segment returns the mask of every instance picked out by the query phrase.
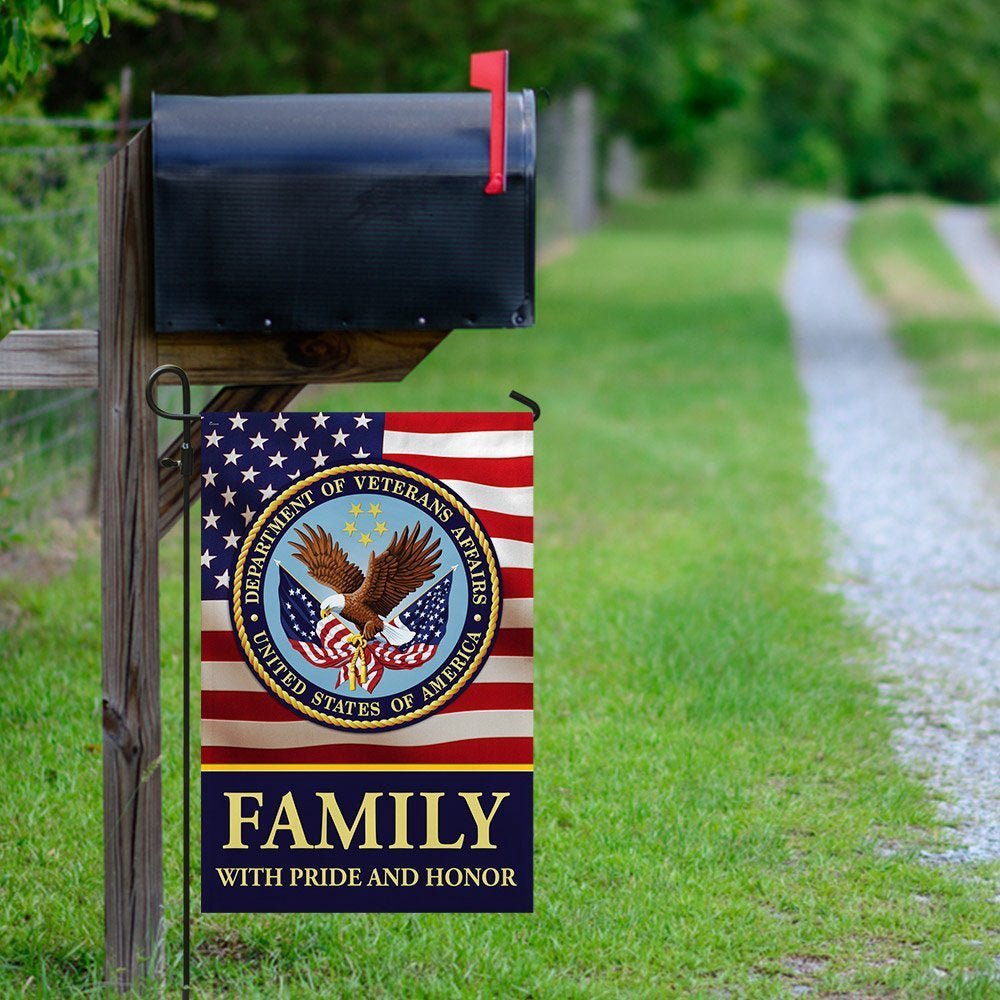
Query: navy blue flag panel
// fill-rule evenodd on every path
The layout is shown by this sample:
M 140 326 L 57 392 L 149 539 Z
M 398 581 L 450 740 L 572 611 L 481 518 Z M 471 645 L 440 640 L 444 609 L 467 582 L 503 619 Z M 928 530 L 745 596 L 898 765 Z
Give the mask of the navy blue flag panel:
M 533 908 L 532 809 L 533 440 L 530 414 L 518 413 L 240 413 L 205 415 L 202 428 L 202 903 L 204 912 L 525 911 Z

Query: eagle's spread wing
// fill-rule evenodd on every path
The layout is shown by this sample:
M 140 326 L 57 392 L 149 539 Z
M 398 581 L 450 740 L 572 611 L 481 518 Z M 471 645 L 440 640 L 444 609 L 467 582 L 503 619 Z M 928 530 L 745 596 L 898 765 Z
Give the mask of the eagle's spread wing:
M 307 566 L 310 575 L 320 583 L 342 594 L 348 594 L 358 589 L 364 582 L 364 576 L 359 567 L 350 561 L 346 553 L 322 527 L 313 528 L 305 525 L 302 529 L 296 529 L 300 542 L 290 541 L 291 546 L 297 550 L 293 555 Z
M 356 596 L 377 614 L 384 617 L 389 615 L 406 596 L 431 579 L 439 566 L 440 547 L 438 540 L 430 541 L 431 527 L 421 537 L 418 524 L 411 529 L 406 527 L 400 537 L 395 531 L 387 548 L 379 555 L 372 553 L 362 589 Z

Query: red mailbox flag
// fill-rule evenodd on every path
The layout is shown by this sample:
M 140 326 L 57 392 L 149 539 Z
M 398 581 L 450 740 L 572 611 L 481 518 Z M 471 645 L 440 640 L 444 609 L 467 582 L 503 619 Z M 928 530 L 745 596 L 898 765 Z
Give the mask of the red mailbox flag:
M 491 111 L 489 177 L 484 193 L 491 195 L 505 193 L 507 185 L 506 154 L 507 143 L 506 106 L 508 83 L 509 53 L 507 49 L 473 54 L 470 61 L 470 84 L 473 88 L 489 90 L 491 94 Z

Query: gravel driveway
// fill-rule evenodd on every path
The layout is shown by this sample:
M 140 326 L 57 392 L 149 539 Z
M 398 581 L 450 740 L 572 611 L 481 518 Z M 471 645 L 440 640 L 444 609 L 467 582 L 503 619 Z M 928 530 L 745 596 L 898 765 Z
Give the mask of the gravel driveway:
M 883 641 L 884 673 L 902 683 L 885 686 L 901 715 L 895 739 L 899 754 L 948 799 L 941 809 L 957 826 L 956 846 L 943 856 L 949 860 L 1000 858 L 1000 509 L 978 458 L 959 443 L 941 416 L 927 404 L 914 369 L 899 356 L 889 335 L 887 316 L 865 294 L 847 261 L 844 245 L 853 212 L 851 206 L 836 204 L 803 210 L 797 219 L 783 292 L 792 322 L 800 376 L 809 400 L 809 426 L 826 488 L 838 585 Z
M 987 213 L 979 208 L 968 206 L 951 206 L 936 213 L 935 222 L 939 233 L 985 300 L 1000 313 L 1000 246 L 992 233 Z

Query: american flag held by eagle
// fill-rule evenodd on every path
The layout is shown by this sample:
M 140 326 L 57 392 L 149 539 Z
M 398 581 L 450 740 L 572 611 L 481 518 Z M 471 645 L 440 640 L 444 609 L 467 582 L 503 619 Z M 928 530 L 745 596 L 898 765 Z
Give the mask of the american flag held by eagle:
M 421 535 L 418 524 L 394 535 L 383 553 L 370 555 L 367 575 L 351 562 L 345 551 L 322 527 L 297 529 L 300 541 L 290 543 L 314 579 L 335 592 L 320 602 L 281 568 L 282 623 L 293 646 L 316 666 L 341 668 L 341 681 L 349 681 L 352 691 L 358 681 L 370 692 L 376 686 L 384 668 L 412 670 L 432 657 L 446 629 L 448 597 L 451 587 L 451 571 L 402 608 L 400 602 L 433 577 L 439 565 L 439 541 L 431 541 L 431 528 Z M 310 633 L 319 638 L 319 644 L 307 638 Z M 359 631 L 355 634 L 346 626 L 348 622 Z

